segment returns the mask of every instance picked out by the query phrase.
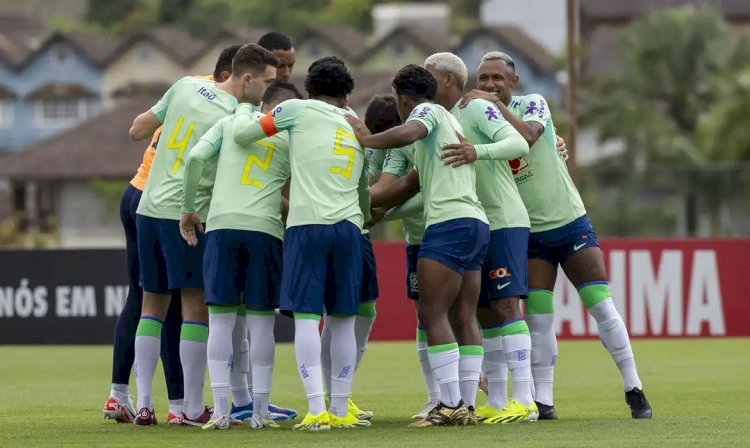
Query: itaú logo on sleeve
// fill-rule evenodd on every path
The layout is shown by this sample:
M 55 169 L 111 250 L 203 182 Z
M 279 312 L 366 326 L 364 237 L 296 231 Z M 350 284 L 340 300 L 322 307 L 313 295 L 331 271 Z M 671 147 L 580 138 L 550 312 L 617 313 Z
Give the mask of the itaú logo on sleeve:
M 507 267 L 501 267 L 503 268 L 499 268 L 491 269 L 488 274 L 488 275 L 491 280 L 510 277 L 511 275 Z
M 522 158 L 516 158 L 518 159 L 509 160 L 508 162 L 514 176 L 518 174 L 521 171 L 527 168 L 528 168 L 528 162 Z

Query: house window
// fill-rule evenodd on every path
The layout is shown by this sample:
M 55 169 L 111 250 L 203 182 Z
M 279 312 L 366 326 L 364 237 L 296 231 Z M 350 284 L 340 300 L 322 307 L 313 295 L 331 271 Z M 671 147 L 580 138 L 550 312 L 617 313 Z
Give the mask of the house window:
M 13 101 L 6 99 L 0 99 L 0 128 L 6 128 L 12 126 L 14 121 L 14 105 Z
M 139 62 L 146 63 L 151 62 L 154 58 L 154 48 L 152 44 L 148 43 L 141 43 L 136 50 L 137 57 Z
M 86 99 L 74 98 L 51 98 L 38 101 L 36 107 L 36 122 L 43 124 L 61 124 L 77 122 L 85 118 L 88 111 L 88 102 Z
M 60 44 L 55 46 L 51 49 L 50 56 L 53 64 L 55 65 L 62 66 L 67 65 L 72 58 L 72 49 L 68 45 Z
M 393 51 L 394 55 L 398 57 L 402 57 L 406 55 L 407 47 L 406 42 L 402 39 L 396 39 L 393 43 Z

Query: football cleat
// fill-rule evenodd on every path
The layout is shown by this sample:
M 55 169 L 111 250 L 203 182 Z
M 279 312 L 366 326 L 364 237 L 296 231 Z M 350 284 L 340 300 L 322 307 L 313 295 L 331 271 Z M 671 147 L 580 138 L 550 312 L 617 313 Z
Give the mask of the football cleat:
M 508 404 L 496 415 L 483 420 L 483 424 L 506 424 L 525 421 L 534 421 L 538 419 L 538 411 L 536 406 L 533 402 L 530 406 L 524 406 L 514 399 L 509 399 Z
M 553 405 L 547 405 L 539 402 L 535 402 L 538 410 L 538 420 L 554 420 L 558 419 L 555 409 Z
M 297 417 L 296 410 L 280 408 L 276 406 L 269 404 L 270 419 L 276 421 L 286 421 Z M 230 415 L 233 418 L 242 421 L 248 421 L 252 418 L 253 412 L 253 402 L 245 406 L 238 406 L 232 405 Z M 287 411 L 289 414 L 280 413 L 279 410 Z
M 231 427 L 231 420 L 229 416 L 225 415 L 217 418 L 212 418 L 206 423 L 202 427 L 203 430 L 229 430 Z
M 355 415 L 349 412 L 343 417 L 338 417 L 331 413 L 329 413 L 329 419 L 331 428 L 336 429 L 347 429 L 363 427 L 367 427 L 371 425 L 370 421 L 357 418 Z
M 132 423 L 135 418 L 135 409 L 132 401 L 129 396 L 127 402 L 121 402 L 114 397 L 110 396 L 103 407 L 103 415 L 105 419 L 112 419 L 119 423 Z
M 302 422 L 293 426 L 292 430 L 305 431 L 312 431 L 331 430 L 330 421 L 328 412 L 324 411 L 319 414 L 314 416 L 308 412 Z
M 280 407 L 276 405 L 269 403 L 268 410 L 271 414 L 271 418 L 276 421 L 291 420 L 295 419 L 298 415 L 297 411 L 293 409 Z M 277 417 L 281 415 L 288 417 L 286 418 Z
M 475 410 L 476 409 L 472 406 L 468 406 L 470 407 L 467 407 L 468 414 L 467 416 L 464 424 L 474 426 L 478 424 L 478 419 Z
M 250 429 L 254 429 L 280 428 L 279 427 L 278 423 L 270 419 L 259 417 L 253 416 L 250 420 Z
M 168 415 L 167 422 L 167 424 L 172 425 L 177 425 L 181 424 L 182 420 L 182 414 L 177 414 L 170 411 Z
M 500 414 L 502 411 L 493 407 L 488 404 L 480 406 L 476 410 L 476 416 L 478 421 L 483 421 L 489 418 L 491 418 Z
M 642 390 L 637 388 L 634 388 L 625 392 L 625 399 L 631 410 L 631 416 L 635 419 L 652 419 L 652 409 Z
M 364 411 L 359 408 L 354 402 L 351 397 L 348 400 L 348 414 L 351 414 L 359 420 L 365 420 L 370 421 L 373 417 L 373 411 Z
M 157 425 L 157 421 L 153 410 L 144 407 L 139 410 L 137 415 L 134 420 L 133 424 L 140 426 L 146 426 Z
M 213 408 L 205 407 L 204 411 L 201 415 L 194 419 L 189 418 L 183 411 L 181 419 L 181 425 L 186 426 L 202 427 L 208 423 L 212 418 Z
M 419 420 L 424 420 L 432 409 L 436 408 L 440 404 L 439 400 L 430 400 L 423 406 L 419 413 L 412 416 L 412 420 L 418 421 Z
M 463 401 L 460 401 L 456 407 L 449 407 L 442 403 L 433 408 L 423 420 L 419 420 L 412 423 L 408 426 L 417 428 L 437 426 L 461 426 L 465 425 L 468 418 L 468 409 L 463 405 Z

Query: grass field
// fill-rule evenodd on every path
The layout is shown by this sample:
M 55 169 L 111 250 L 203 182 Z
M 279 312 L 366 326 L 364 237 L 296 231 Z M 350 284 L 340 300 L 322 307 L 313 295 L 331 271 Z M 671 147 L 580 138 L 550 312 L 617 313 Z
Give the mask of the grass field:
M 103 420 L 100 410 L 109 390 L 111 348 L 71 346 L 57 347 L 13 346 L 0 349 L 0 446 L 88 446 L 228 447 L 235 446 L 323 447 L 408 446 L 454 447 L 485 446 L 539 447 L 694 446 L 750 446 L 750 339 L 635 341 L 634 346 L 641 376 L 655 413 L 652 421 L 635 421 L 630 418 L 615 366 L 597 341 L 561 342 L 560 358 L 556 372 L 556 407 L 561 420 L 516 425 L 417 429 L 408 428 L 409 417 L 424 403 L 424 392 L 412 343 L 372 343 L 355 380 L 355 397 L 360 407 L 375 411 L 372 428 L 316 433 L 293 433 L 286 424 L 281 430 L 253 431 L 243 427 L 221 432 L 166 426 L 139 428 Z M 272 401 L 304 411 L 306 407 L 303 391 L 294 366 L 292 345 L 279 345 Z M 166 419 L 166 397 L 160 368 L 156 375 L 157 418 Z M 207 380 L 206 401 L 212 402 Z M 481 391 L 478 402 L 485 402 Z

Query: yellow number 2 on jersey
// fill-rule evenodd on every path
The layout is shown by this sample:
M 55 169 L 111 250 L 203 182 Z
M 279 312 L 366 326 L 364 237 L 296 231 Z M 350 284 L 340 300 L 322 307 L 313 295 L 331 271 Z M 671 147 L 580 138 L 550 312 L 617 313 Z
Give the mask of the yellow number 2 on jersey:
M 182 140 L 177 142 L 176 140 L 183 123 L 184 117 L 180 116 L 168 142 L 166 148 L 172 150 L 178 150 L 177 158 L 171 170 L 173 173 L 177 173 L 182 163 L 183 154 L 188 143 L 194 127 L 193 123 L 189 124 Z
M 251 171 L 253 164 L 257 165 L 261 170 L 266 171 L 269 169 L 273 156 L 276 144 L 262 140 L 255 142 L 255 143 L 260 146 L 268 148 L 263 161 L 253 154 L 248 155 L 241 180 L 241 184 L 246 185 L 251 185 L 259 189 L 263 188 L 263 184 L 257 180 L 250 177 Z
M 348 156 L 348 162 L 346 168 L 336 167 L 330 168 L 330 173 L 339 174 L 348 180 L 350 179 L 352 170 L 354 163 L 355 149 L 351 146 L 346 146 L 343 142 L 344 137 L 348 138 L 351 141 L 356 141 L 356 136 L 339 127 L 337 131 L 334 148 L 334 153 L 337 155 L 343 155 Z

